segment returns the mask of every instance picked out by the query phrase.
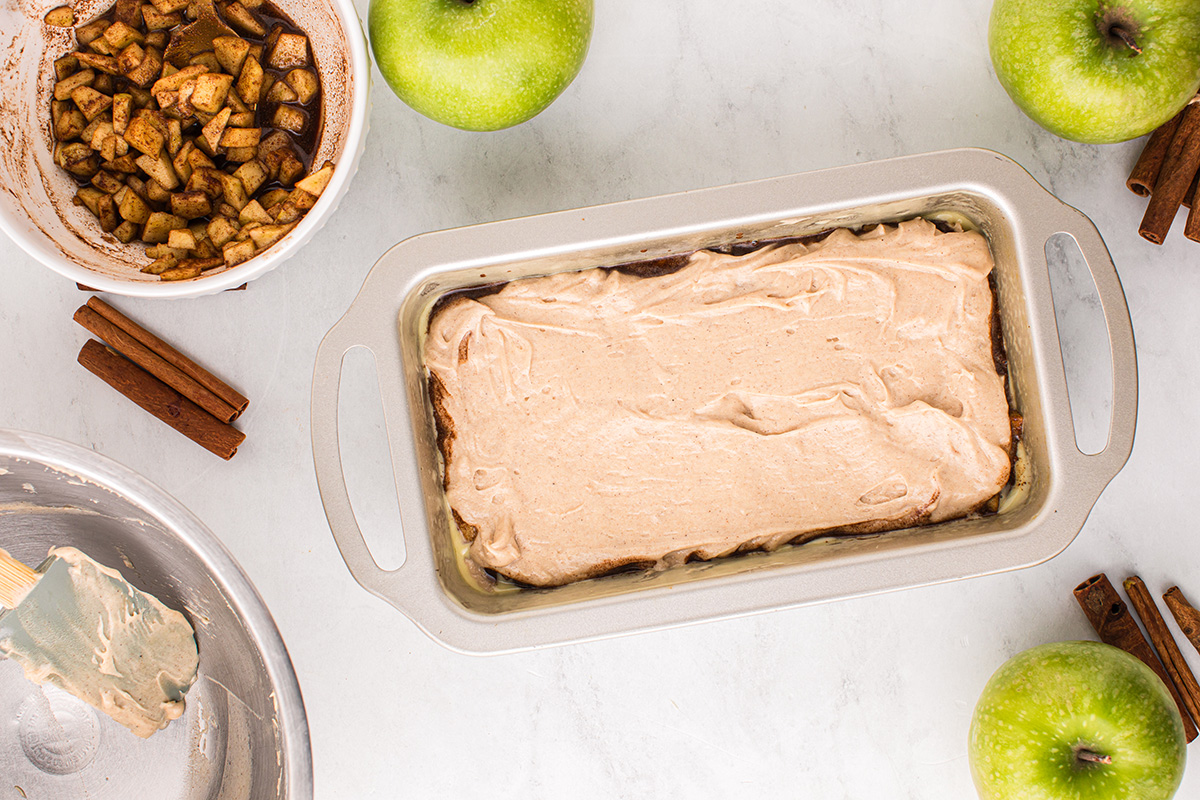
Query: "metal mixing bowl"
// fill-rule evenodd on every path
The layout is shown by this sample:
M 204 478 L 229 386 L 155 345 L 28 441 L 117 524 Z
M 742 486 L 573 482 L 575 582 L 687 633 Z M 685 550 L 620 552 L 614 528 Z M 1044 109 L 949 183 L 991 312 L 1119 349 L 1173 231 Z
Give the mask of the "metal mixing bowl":
M 196 630 L 200 656 L 199 676 L 188 695 L 185 715 L 149 739 L 142 741 L 117 723 L 63 691 L 30 683 L 16 664 L 0 658 L 0 798 L 152 798 L 156 800 L 310 800 L 313 795 L 310 739 L 302 698 L 286 648 L 262 599 L 227 550 L 191 512 L 144 478 L 93 451 L 43 436 L 0 429 L 0 546 L 25 563 L 39 565 L 51 546 L 72 545 L 120 572 L 136 586 L 186 614 Z

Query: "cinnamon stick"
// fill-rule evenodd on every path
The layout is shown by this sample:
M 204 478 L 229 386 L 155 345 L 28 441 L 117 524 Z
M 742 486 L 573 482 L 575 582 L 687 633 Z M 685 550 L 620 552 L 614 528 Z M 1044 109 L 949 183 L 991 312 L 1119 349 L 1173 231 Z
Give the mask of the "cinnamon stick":
M 1162 244 L 1181 204 L 1200 166 L 1200 104 L 1194 99 L 1183 109 L 1181 120 L 1169 146 L 1138 232 L 1151 243 Z
M 1193 204 L 1197 189 L 1200 185 L 1200 171 L 1198 171 L 1185 195 L 1182 205 L 1187 208 L 1191 208 Z
M 138 405 L 198 444 L 226 460 L 231 459 L 246 436 L 242 432 L 222 422 L 131 361 L 107 348 L 95 339 L 85 343 L 78 356 L 79 363 Z
M 1118 647 L 1143 661 L 1156 673 L 1167 687 L 1176 703 L 1183 721 L 1187 741 L 1191 742 L 1197 735 L 1197 730 L 1183 701 L 1128 609 L 1105 574 L 1101 573 L 1088 579 L 1075 588 L 1074 595 L 1102 642 Z
M 175 348 L 137 324 L 99 298 L 94 296 L 87 301 L 87 306 L 99 315 L 128 334 L 168 363 L 231 406 L 236 412 L 234 419 L 248 406 L 249 400 L 215 376 L 179 352 Z
M 1200 685 L 1191 670 L 1143 581 L 1137 576 L 1130 576 L 1123 583 L 1131 603 L 1141 620 L 1160 660 L 1194 721 L 1200 718 Z
M 1187 601 L 1178 587 L 1173 585 L 1163 596 L 1164 601 L 1174 616 L 1182 632 L 1195 648 L 1200 652 L 1200 612 Z
M 223 422 L 232 422 L 238 415 L 237 409 L 160 356 L 126 331 L 98 313 L 86 304 L 75 311 L 74 320 L 109 346 Z
M 1197 208 L 1196 195 L 1199 191 L 1197 181 L 1194 180 L 1190 190 L 1191 194 L 1191 198 L 1189 206 L 1189 212 L 1185 222 L 1184 235 L 1189 239 L 1195 241 L 1200 241 L 1200 209 Z M 1199 172 L 1196 178 L 1200 178 Z
M 1183 110 L 1152 132 L 1127 179 L 1127 187 L 1139 197 L 1150 197 L 1161 170 L 1165 156 L 1181 120 Z

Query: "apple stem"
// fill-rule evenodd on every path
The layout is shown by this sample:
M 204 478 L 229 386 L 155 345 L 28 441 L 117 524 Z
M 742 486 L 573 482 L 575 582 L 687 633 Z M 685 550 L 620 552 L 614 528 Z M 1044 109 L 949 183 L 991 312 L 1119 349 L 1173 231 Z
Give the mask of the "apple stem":
M 1078 749 L 1075 754 L 1078 760 L 1089 763 L 1108 764 L 1112 764 L 1112 758 L 1108 755 L 1102 755 L 1087 749 Z
M 1143 51 L 1138 42 L 1138 38 L 1141 28 L 1126 8 L 1120 7 L 1114 7 L 1103 4 L 1097 13 L 1095 21 L 1098 31 L 1111 47 L 1116 49 L 1125 48 L 1131 56 L 1141 55 Z
M 1136 41 L 1132 34 L 1121 26 L 1117 25 L 1110 28 L 1110 33 L 1117 38 L 1136 55 L 1141 55 L 1143 51 Z

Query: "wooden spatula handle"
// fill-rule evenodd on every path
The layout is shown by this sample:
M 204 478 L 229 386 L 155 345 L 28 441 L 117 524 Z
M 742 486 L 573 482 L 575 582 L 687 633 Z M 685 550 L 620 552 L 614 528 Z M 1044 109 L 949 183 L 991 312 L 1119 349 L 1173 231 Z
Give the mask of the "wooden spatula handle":
M 37 582 L 39 576 L 37 572 L 23 563 L 13 558 L 4 550 L 0 549 L 0 606 L 11 609 L 17 605 L 17 598 L 24 595 L 25 591 Z

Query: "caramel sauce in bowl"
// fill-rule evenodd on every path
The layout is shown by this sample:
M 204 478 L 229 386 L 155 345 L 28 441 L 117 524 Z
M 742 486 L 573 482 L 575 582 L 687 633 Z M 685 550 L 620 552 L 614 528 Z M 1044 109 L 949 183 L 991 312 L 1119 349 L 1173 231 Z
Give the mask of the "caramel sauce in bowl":
M 331 181 L 313 209 L 280 242 L 238 265 L 214 269 L 189 280 L 170 282 L 140 271 L 149 262 L 142 242 L 123 244 L 102 230 L 90 211 L 72 203 L 78 185 L 71 175 L 54 164 L 50 109 L 55 79 L 54 60 L 77 49 L 75 29 L 49 26 L 42 20 L 47 11 L 64 3 L 60 0 L 0 0 L 0 26 L 7 34 L 0 43 L 0 228 L 33 257 L 71 280 L 99 291 L 132 296 L 159 297 L 199 296 L 237 287 L 271 270 L 289 258 L 313 236 L 336 209 L 355 172 L 365 146 L 369 112 L 370 62 L 363 28 L 351 0 L 279 0 L 274 5 L 307 35 L 320 80 L 322 126 L 310 153 L 316 166 L 330 160 L 336 165 Z M 105 14 L 113 0 L 76 0 L 72 5 L 77 26 Z

